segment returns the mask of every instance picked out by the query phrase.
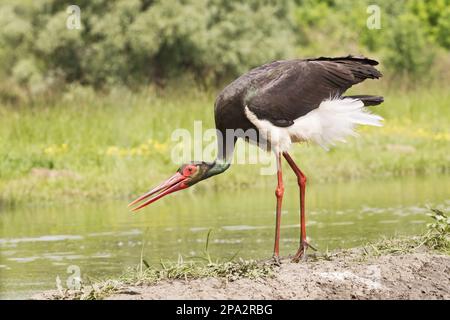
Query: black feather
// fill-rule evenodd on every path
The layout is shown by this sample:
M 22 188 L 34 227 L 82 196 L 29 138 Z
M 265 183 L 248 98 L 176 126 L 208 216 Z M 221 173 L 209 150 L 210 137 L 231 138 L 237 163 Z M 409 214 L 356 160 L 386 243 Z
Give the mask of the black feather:
M 364 104 L 364 106 L 373 106 L 381 104 L 383 101 L 384 103 L 384 98 L 381 96 L 362 95 L 354 95 L 350 96 L 346 96 L 343 98 L 351 98 L 361 100 Z
M 379 65 L 377 61 L 365 57 L 347 56 L 334 58 L 324 57 L 309 59 L 300 59 L 277 61 L 263 65 L 249 71 L 232 82 L 218 95 L 215 105 L 215 119 L 217 129 L 224 133 L 228 129 L 238 129 L 247 130 L 251 128 L 256 129 L 245 115 L 246 106 L 260 119 L 267 120 L 276 126 L 285 127 L 292 125 L 296 119 L 317 108 L 321 102 L 329 98 L 340 97 L 350 87 L 367 79 L 377 79 L 383 75 L 373 66 Z M 383 102 L 382 97 L 360 96 L 365 105 L 375 105 Z

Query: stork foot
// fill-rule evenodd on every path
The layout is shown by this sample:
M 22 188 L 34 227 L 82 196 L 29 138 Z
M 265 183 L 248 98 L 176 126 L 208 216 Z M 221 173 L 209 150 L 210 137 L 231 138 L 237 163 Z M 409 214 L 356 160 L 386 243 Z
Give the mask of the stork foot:
M 297 263 L 301 260 L 307 259 L 306 258 L 306 252 L 308 248 L 310 248 L 314 251 L 317 251 L 317 249 L 309 244 L 305 239 L 304 241 L 302 241 L 300 246 L 297 252 L 294 256 L 291 261 L 295 263 Z
M 279 256 L 277 255 L 273 255 L 272 259 L 271 260 L 273 264 L 277 266 L 281 266 L 281 261 Z

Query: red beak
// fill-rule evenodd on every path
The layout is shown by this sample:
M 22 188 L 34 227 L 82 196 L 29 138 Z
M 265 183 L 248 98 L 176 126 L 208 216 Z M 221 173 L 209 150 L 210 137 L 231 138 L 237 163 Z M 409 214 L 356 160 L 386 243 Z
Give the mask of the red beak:
M 157 194 L 157 195 L 143 203 L 137 207 L 130 210 L 132 211 L 136 211 L 150 204 L 167 195 L 176 191 L 184 189 L 189 186 L 183 183 L 187 178 L 178 172 L 167 180 L 161 184 L 138 198 L 132 202 L 128 205 L 129 207 L 134 205 L 151 196 Z

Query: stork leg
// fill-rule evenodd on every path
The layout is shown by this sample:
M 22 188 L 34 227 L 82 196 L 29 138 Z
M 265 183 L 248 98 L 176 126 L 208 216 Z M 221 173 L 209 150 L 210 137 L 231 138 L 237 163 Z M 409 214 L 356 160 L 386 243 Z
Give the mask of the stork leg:
M 278 182 L 277 187 L 275 193 L 277 199 L 276 212 L 276 220 L 275 237 L 274 252 L 273 257 L 276 263 L 279 263 L 279 244 L 280 232 L 281 214 L 282 200 L 284 192 L 284 187 L 282 179 L 281 153 L 276 153 L 277 163 L 277 174 Z
M 311 245 L 309 245 L 306 239 L 306 226 L 305 203 L 306 177 L 287 152 L 283 152 L 283 156 L 287 161 L 289 165 L 294 172 L 296 174 L 300 192 L 300 245 L 298 250 L 292 260 L 294 262 L 298 262 L 301 258 L 305 256 L 306 251 L 308 247 L 310 247 L 315 250 Z

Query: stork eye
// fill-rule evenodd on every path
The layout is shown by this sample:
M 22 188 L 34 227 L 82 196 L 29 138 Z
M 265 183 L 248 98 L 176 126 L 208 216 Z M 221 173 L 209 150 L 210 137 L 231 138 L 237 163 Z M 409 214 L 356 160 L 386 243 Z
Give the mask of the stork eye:
M 183 173 L 185 176 L 189 176 L 196 172 L 197 168 L 196 166 L 188 166 L 184 169 Z

